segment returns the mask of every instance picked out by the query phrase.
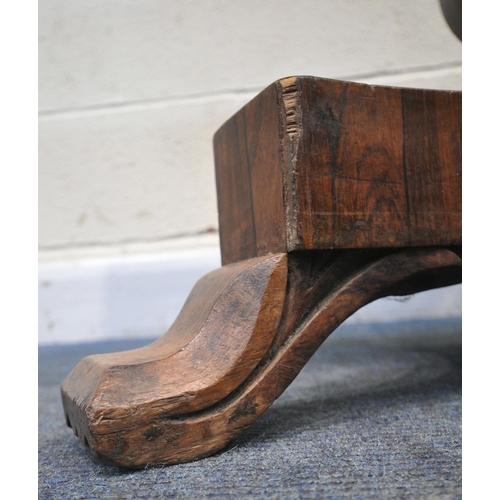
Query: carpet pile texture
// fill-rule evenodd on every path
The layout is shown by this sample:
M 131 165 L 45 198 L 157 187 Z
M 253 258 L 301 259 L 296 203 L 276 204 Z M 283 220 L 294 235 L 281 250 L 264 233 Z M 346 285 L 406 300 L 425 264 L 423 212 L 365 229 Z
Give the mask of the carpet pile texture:
M 345 325 L 333 332 L 282 396 L 248 429 L 224 450 L 213 456 L 196 462 L 131 472 L 97 463 L 65 424 L 59 391 L 61 383 L 69 372 L 84 356 L 100 352 L 114 352 L 134 348 L 151 342 L 143 340 L 39 347 L 39 499 L 154 499 L 158 498 L 215 499 L 369 499 L 461 499 L 461 408 L 461 319 L 450 319 L 374 325 Z

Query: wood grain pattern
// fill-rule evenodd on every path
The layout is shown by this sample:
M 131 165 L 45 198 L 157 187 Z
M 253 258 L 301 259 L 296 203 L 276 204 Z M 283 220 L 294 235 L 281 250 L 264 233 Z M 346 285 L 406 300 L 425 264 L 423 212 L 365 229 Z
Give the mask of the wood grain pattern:
M 224 264 L 268 253 L 309 249 L 372 248 L 461 244 L 461 92 L 409 89 L 368 85 L 310 77 L 290 77 L 273 83 L 218 130 L 214 139 L 215 163 L 217 176 L 222 260 Z M 240 200 L 252 200 L 243 204 L 245 211 L 240 210 Z M 255 113 L 256 108 L 265 109 L 265 113 Z M 256 235 L 262 235 L 258 244 Z
M 154 430 L 154 422 L 172 414 L 178 415 L 195 412 L 212 405 L 229 394 L 250 374 L 272 343 L 281 314 L 286 286 L 287 254 L 279 254 L 268 258 L 258 258 L 226 266 L 210 273 L 200 280 L 192 291 L 176 321 L 164 336 L 149 346 L 123 353 L 90 356 L 82 360 L 68 376 L 62 386 L 63 404 L 67 420 L 81 439 L 95 449 L 109 449 L 109 441 L 118 429 L 128 433 L 142 432 L 149 435 Z
M 260 94 L 226 123 L 223 134 L 215 134 L 214 141 L 215 164 L 219 166 L 219 174 L 216 178 L 220 225 L 219 226 L 222 254 L 230 254 L 235 256 L 232 262 L 245 259 L 250 255 L 257 256 L 286 251 L 285 240 L 284 207 L 282 199 L 282 189 L 279 147 L 279 129 L 272 123 L 277 120 L 276 95 L 276 86 L 271 86 L 268 91 Z M 234 149 L 233 144 L 241 144 L 241 148 Z
M 339 324 L 364 305 L 382 296 L 414 293 L 461 282 L 461 93 L 381 87 L 309 77 L 288 77 L 272 84 L 220 128 L 214 140 L 223 268 L 204 276 L 196 285 L 176 321 L 162 338 L 141 350 L 86 357 L 68 376 L 61 388 L 67 423 L 97 458 L 108 463 L 130 468 L 183 462 L 203 458 L 223 448 L 263 413 L 294 379 L 318 347 Z
M 318 347 L 337 326 L 366 303 L 387 294 L 410 293 L 424 289 L 449 285 L 460 281 L 460 259 L 453 250 L 421 248 L 399 250 L 351 250 L 294 252 L 227 266 L 223 273 L 241 271 L 226 289 L 221 290 L 198 334 L 182 349 L 178 351 L 179 343 L 174 337 L 175 348 L 169 349 L 169 336 L 145 348 L 127 352 L 85 358 L 73 371 L 62 386 L 63 403 L 68 423 L 95 456 L 104 462 L 130 468 L 139 468 L 148 465 L 174 464 L 202 458 L 219 451 L 263 413 L 294 379 Z M 162 357 L 161 348 L 170 354 Z

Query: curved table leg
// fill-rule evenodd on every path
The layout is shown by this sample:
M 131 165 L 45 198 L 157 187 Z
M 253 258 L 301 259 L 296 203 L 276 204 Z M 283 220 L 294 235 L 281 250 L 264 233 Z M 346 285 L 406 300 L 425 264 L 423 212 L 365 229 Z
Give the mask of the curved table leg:
M 444 248 L 414 248 L 399 250 L 380 250 L 304 251 L 252 259 L 225 266 L 203 277 L 195 286 L 178 318 L 164 336 L 149 346 L 121 353 L 90 356 L 81 361 L 68 376 L 61 389 L 67 423 L 96 457 L 105 462 L 129 468 L 186 462 L 211 455 L 224 447 L 263 413 L 288 386 L 328 335 L 347 318 L 369 302 L 387 295 L 408 294 L 461 282 L 461 260 L 455 251 Z

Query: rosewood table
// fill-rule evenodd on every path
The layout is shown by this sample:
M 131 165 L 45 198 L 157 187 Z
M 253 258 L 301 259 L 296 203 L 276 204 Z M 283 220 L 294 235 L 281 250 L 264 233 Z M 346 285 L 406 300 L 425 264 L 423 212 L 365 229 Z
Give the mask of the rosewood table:
M 165 335 L 147 347 L 125 352 L 90 356 L 82 360 L 65 379 L 61 389 L 67 424 L 96 457 L 105 462 L 129 468 L 185 462 L 205 457 L 223 448 L 256 419 L 278 398 L 329 334 L 350 315 L 369 302 L 387 295 L 405 295 L 461 282 L 461 92 L 375 86 L 306 76 L 284 78 L 270 85 L 232 117 L 215 133 L 214 144 L 222 267 L 199 279 L 176 320 Z

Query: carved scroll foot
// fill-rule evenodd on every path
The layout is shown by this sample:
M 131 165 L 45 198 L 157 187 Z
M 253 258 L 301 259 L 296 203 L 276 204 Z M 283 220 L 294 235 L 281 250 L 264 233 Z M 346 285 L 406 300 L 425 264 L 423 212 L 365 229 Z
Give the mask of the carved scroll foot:
M 395 250 L 357 250 L 297 252 L 253 259 L 226 266 L 205 276 L 196 284 L 179 316 L 166 334 L 151 345 L 128 352 L 90 356 L 81 361 L 68 376 L 61 388 L 67 423 L 98 459 L 108 463 L 130 468 L 139 468 L 147 465 L 174 464 L 203 458 L 220 450 L 260 416 L 289 385 L 319 346 L 336 327 L 362 306 L 382 296 L 406 294 L 461 282 L 460 259 L 452 249 L 421 249 Z

